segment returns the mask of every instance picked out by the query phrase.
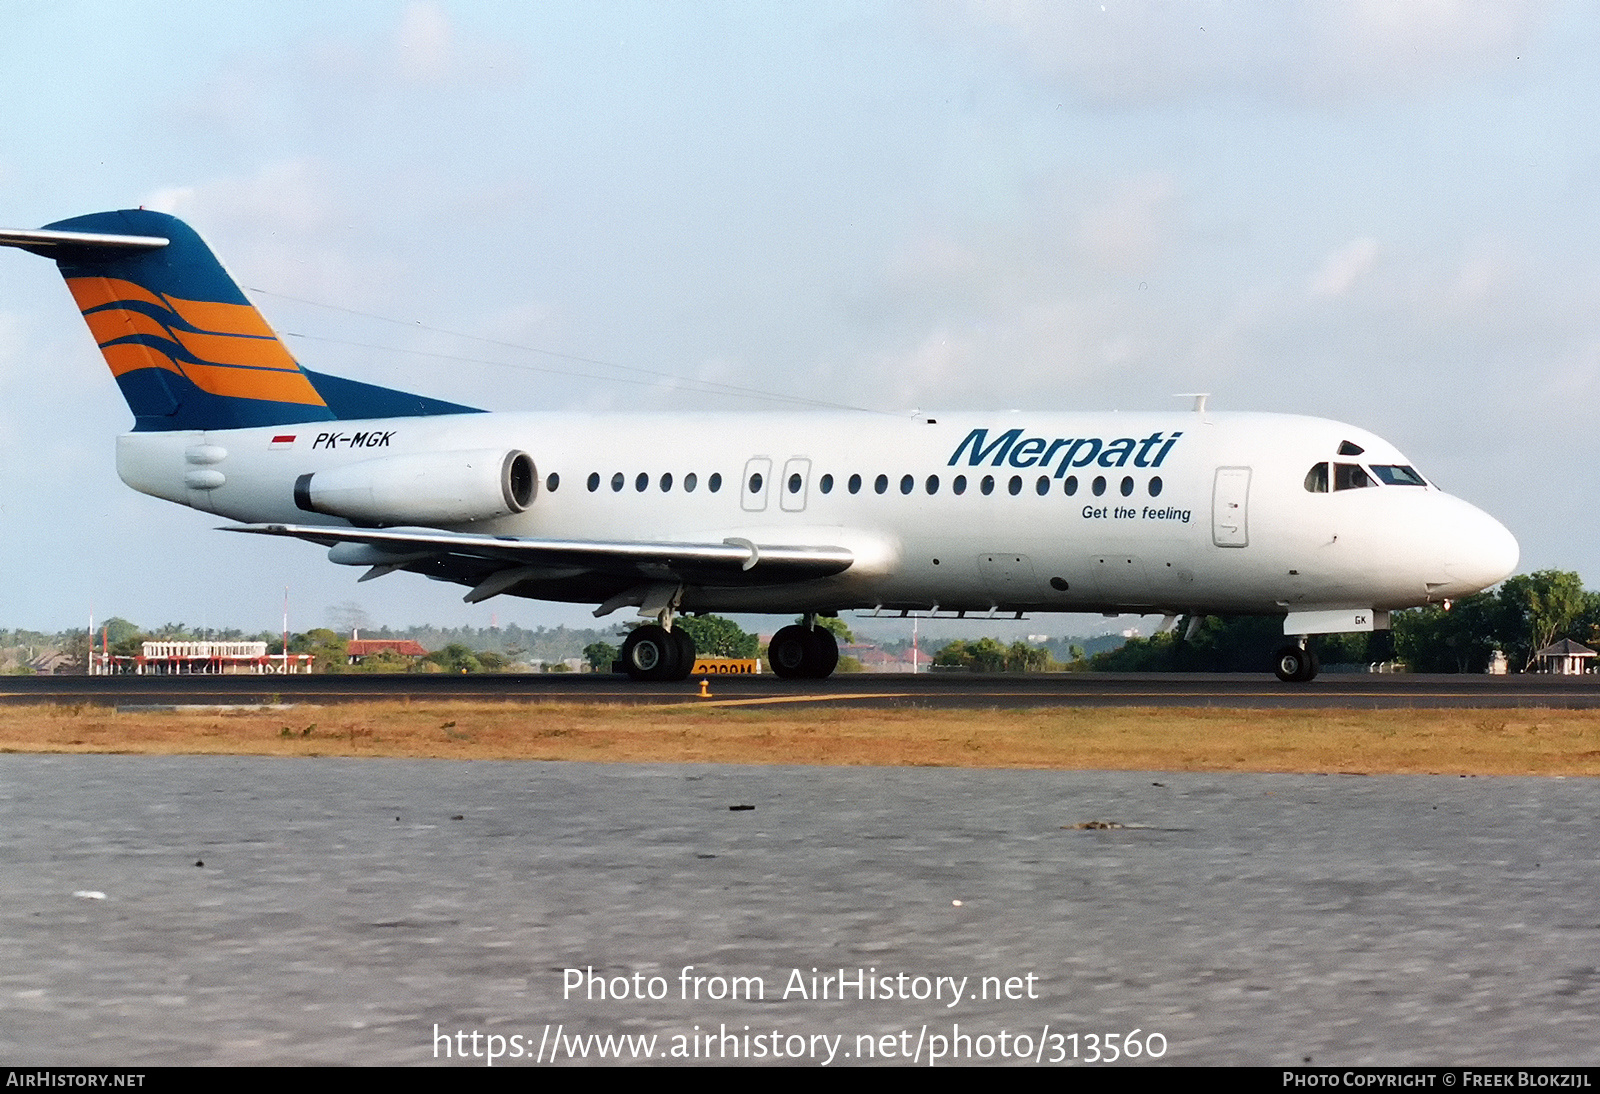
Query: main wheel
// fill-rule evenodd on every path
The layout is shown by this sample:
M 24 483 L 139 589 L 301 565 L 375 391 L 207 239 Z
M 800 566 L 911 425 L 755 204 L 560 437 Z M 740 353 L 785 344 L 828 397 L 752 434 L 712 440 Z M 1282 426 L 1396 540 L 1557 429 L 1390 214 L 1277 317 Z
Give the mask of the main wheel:
M 774 634 L 769 644 L 768 657 L 774 673 L 783 679 L 796 679 L 807 678 L 807 664 L 812 659 L 808 628 L 798 625 L 792 625 L 782 628 Z
M 1274 672 L 1282 682 L 1308 682 L 1316 676 L 1319 668 L 1316 657 L 1309 649 L 1296 646 L 1284 646 L 1274 655 Z
M 682 659 L 680 642 L 661 626 L 652 624 L 636 628 L 625 638 L 620 657 L 625 672 L 634 679 L 655 681 L 676 679 Z
M 824 679 L 834 671 L 839 657 L 837 643 L 832 633 L 822 628 L 807 628 L 798 624 L 782 628 L 773 637 L 769 646 L 768 654 L 774 673 L 785 679 Z
M 839 655 L 837 640 L 831 632 L 819 626 L 811 629 L 808 633 L 808 638 L 812 648 L 813 660 L 810 678 L 817 679 L 825 679 L 831 675 L 837 666 Z
M 682 680 L 687 678 L 692 672 L 697 656 L 697 650 L 693 639 L 687 632 L 680 628 L 675 628 L 669 633 L 677 644 L 680 661 L 677 671 L 669 678 L 675 680 Z

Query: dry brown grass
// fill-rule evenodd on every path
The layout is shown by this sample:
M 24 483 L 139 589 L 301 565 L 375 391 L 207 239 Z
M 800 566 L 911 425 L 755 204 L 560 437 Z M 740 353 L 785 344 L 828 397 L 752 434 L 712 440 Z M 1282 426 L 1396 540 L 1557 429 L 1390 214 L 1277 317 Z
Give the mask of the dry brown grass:
M 186 710 L 171 712 L 123 712 L 97 706 L 0 707 L 0 752 L 329 756 L 844 765 L 903 765 L 1015 768 L 1293 772 L 1600 775 L 1600 712 L 1559 710 L 1311 711 L 1109 708 L 938 712 L 697 706 L 660 707 L 432 702 L 303 706 L 274 710 Z

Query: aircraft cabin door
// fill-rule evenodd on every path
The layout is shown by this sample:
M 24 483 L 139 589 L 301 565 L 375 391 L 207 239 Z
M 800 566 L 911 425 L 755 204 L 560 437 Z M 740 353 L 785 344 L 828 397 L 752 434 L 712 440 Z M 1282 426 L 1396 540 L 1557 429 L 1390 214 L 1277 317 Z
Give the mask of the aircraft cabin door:
M 772 460 L 766 457 L 755 457 L 747 461 L 741 489 L 741 504 L 744 511 L 755 512 L 765 511 L 767 506 L 768 482 L 771 474 Z
M 1247 467 L 1223 467 L 1217 469 L 1215 476 L 1213 502 L 1213 544 L 1219 547 L 1248 547 L 1248 514 L 1247 507 L 1251 470 Z
M 807 500 L 811 462 L 809 458 L 795 457 L 786 461 L 782 480 L 779 485 L 780 495 L 780 506 L 785 512 L 804 512 Z

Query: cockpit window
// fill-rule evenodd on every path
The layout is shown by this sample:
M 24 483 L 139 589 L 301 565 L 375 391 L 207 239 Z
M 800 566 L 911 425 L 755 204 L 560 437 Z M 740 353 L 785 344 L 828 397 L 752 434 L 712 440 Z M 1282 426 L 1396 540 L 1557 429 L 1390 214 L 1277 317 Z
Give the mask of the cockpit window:
M 1333 489 L 1337 491 L 1369 487 L 1373 487 L 1377 485 L 1361 466 L 1353 464 L 1333 464 L 1334 476 Z
M 1408 465 L 1371 465 L 1371 472 L 1387 485 L 1417 486 L 1426 487 L 1426 481 Z
M 1337 454 L 1343 456 L 1355 456 L 1363 454 L 1365 448 L 1345 439 L 1340 445 Z
M 1308 492 L 1319 493 L 1327 493 L 1329 488 L 1329 465 L 1325 463 L 1320 463 L 1313 466 L 1308 472 L 1304 481 L 1304 487 Z

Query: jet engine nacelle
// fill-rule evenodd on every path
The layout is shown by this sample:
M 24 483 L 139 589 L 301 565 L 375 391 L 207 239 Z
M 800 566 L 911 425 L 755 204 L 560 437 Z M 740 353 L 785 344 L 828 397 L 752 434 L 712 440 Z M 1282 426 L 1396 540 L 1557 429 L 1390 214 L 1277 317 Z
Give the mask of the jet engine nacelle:
M 519 450 L 490 449 L 389 456 L 301 475 L 294 485 L 294 502 L 300 510 L 343 517 L 358 522 L 397 525 L 451 525 L 479 521 L 523 511 L 530 505 L 537 491 L 537 472 L 531 456 Z

